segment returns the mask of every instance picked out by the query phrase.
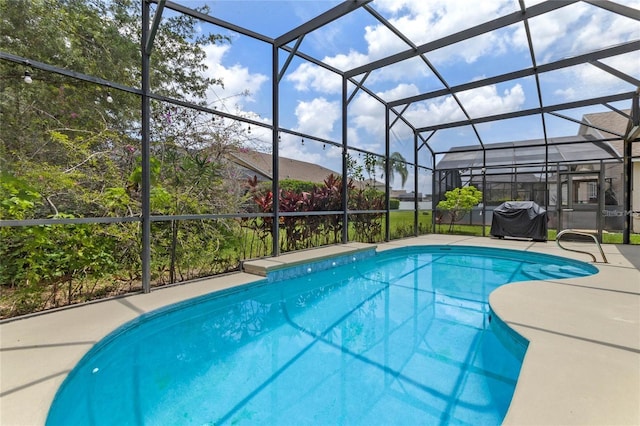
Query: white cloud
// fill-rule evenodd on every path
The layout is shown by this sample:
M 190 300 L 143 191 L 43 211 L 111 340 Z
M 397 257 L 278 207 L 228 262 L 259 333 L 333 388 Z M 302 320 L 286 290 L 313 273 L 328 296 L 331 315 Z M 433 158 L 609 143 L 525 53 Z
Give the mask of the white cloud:
M 374 26 L 366 26 L 364 37 L 367 43 L 368 48 L 367 61 L 379 59 L 394 53 L 407 50 L 411 47 L 405 43 L 405 42 L 393 34 L 386 26 L 380 25 Z
M 224 58 L 232 47 L 229 45 L 212 45 L 205 47 L 206 56 L 205 63 L 208 68 L 204 75 L 211 78 L 222 79 L 225 88 L 217 86 L 208 92 L 207 97 L 210 103 L 219 107 L 222 101 L 230 110 L 235 108 L 244 109 L 248 103 L 254 102 L 254 96 L 258 94 L 263 84 L 268 81 L 268 77 L 259 73 L 251 73 L 247 67 L 237 64 L 230 66 L 223 65 Z M 248 92 L 248 95 L 241 95 Z
M 599 47 L 613 45 L 639 37 L 640 28 L 635 21 L 585 3 L 576 3 L 533 18 L 529 20 L 538 62 L 543 63 L 553 58 L 566 57 L 585 51 L 585 45 L 591 50 Z M 510 0 L 477 1 L 470 8 L 468 0 L 435 0 L 425 1 L 403 0 L 377 0 L 372 6 L 388 17 L 390 22 L 417 45 L 432 41 L 519 10 L 518 2 Z M 427 54 L 428 58 L 439 68 L 458 62 L 473 64 L 481 57 L 488 56 L 496 57 L 513 51 L 524 52 L 529 51 L 523 24 L 517 24 Z M 354 34 L 363 38 L 367 45 L 366 52 L 353 51 L 322 59 L 337 68 L 346 70 L 411 48 L 382 24 L 365 26 L 363 34 Z M 296 83 L 296 90 L 316 90 L 321 93 L 339 93 L 340 85 L 339 78 L 328 82 L 315 65 L 305 64 L 298 67 L 289 78 Z M 431 74 L 421 60 L 403 61 L 397 66 L 375 71 L 368 79 L 369 85 L 378 81 L 398 81 L 409 78 L 418 79 Z M 635 0 L 623 2 L 626 6 L 639 8 L 640 2 Z M 528 1 L 527 6 L 535 4 Z
M 458 98 L 470 117 L 477 117 L 497 114 L 519 110 L 525 102 L 524 90 L 520 84 L 516 84 L 510 88 L 506 89 L 500 94 L 495 85 L 487 86 L 459 93 Z M 433 100 L 417 103 L 404 115 L 419 126 L 426 126 L 462 120 L 466 118 L 455 99 L 451 96 L 445 96 Z
M 350 50 L 348 54 L 339 54 L 335 56 L 331 57 L 325 57 L 323 61 L 332 66 L 339 69 L 347 69 L 355 67 L 366 63 L 370 61 L 369 56 L 361 53 L 354 50 Z
M 576 97 L 576 91 L 572 88 L 567 88 L 565 89 L 558 89 L 553 92 L 555 96 L 569 100 L 575 99 Z
M 342 79 L 339 75 L 310 63 L 303 63 L 295 70 L 286 76 L 286 80 L 293 82 L 296 90 L 303 92 L 309 91 L 311 89 L 319 93 L 334 94 L 341 93 L 342 87 Z
M 432 101 L 427 103 L 425 112 L 419 110 L 415 112 L 422 112 L 423 117 L 428 117 L 428 122 L 431 124 L 462 120 L 465 118 L 464 114 L 453 97 L 451 96 L 447 96 L 438 100 Z
M 349 144 L 365 150 L 381 153 L 383 151 L 385 135 L 385 109 L 383 105 L 375 99 L 363 93 L 355 97 L 349 108 L 350 127 L 349 140 Z M 419 90 L 415 85 L 409 84 L 400 84 L 387 91 L 377 93 L 377 95 L 384 99 L 392 99 L 403 98 L 418 94 Z M 402 138 L 407 137 L 409 129 L 405 125 L 396 124 L 392 130 L 397 136 Z M 362 136 L 359 132 L 363 132 Z
M 516 111 L 524 104 L 525 96 L 522 86 L 516 83 L 513 87 L 504 90 L 502 95 L 499 94 L 495 85 L 489 86 L 485 86 L 480 88 L 459 93 L 458 97 L 463 106 L 471 117 L 476 117 Z
M 322 156 L 318 151 L 314 152 L 307 146 L 301 144 L 300 138 L 289 135 L 283 135 L 279 145 L 279 155 L 283 157 L 296 159 L 316 164 L 321 164 L 322 160 Z
M 379 96 L 384 99 L 401 99 L 417 95 L 421 92 L 416 85 L 411 83 L 411 84 L 402 83 L 387 91 L 378 93 Z
M 382 11 L 397 14 L 388 20 L 417 45 L 439 38 L 494 18 L 506 8 L 514 8 L 510 0 L 476 2 L 471 8 L 466 0 L 439 0 L 437 1 L 376 1 L 374 7 Z M 365 53 L 351 50 L 347 53 L 324 58 L 325 63 L 342 70 L 347 70 L 411 48 L 383 24 L 366 26 L 362 35 L 367 44 L 367 49 Z M 446 54 L 434 55 L 435 62 L 449 61 L 460 58 L 468 63 L 474 62 L 481 54 L 503 52 L 511 37 L 507 35 L 488 34 L 477 38 Z M 313 89 L 321 93 L 340 93 L 341 82 L 339 77 L 328 79 L 326 73 L 333 74 L 311 64 L 306 63 L 299 66 L 286 78 L 294 83 L 296 90 L 303 91 Z M 382 81 L 398 81 L 402 78 L 420 78 L 430 74 L 423 61 L 411 60 L 398 65 L 401 70 L 389 68 L 373 73 L 368 82 Z
M 459 93 L 458 97 L 466 110 L 473 117 L 515 111 L 521 108 L 525 101 L 525 94 L 521 84 L 516 84 L 499 93 L 496 85 L 487 86 Z M 355 97 L 349 111 L 352 123 L 355 129 L 366 132 L 368 136 L 367 143 L 356 145 L 364 149 L 379 151 L 384 141 L 384 108 L 374 99 L 365 95 Z M 432 100 L 413 104 L 404 114 L 408 120 L 420 126 L 424 126 L 461 120 L 466 117 L 452 96 L 445 96 Z M 418 89 L 412 85 L 399 85 L 389 91 L 378 93 L 382 97 L 405 97 L 415 95 Z M 403 139 L 410 137 L 409 130 L 406 126 L 395 126 L 397 137 Z M 361 137 L 357 140 L 366 140 Z
M 447 0 L 413 1 L 382 0 L 375 2 L 375 7 L 381 11 L 393 14 L 394 18 L 389 21 L 402 31 L 416 43 L 421 44 L 446 36 L 477 25 L 494 18 L 499 15 L 517 10 L 517 3 L 509 0 L 497 0 L 476 2 L 470 8 L 468 0 Z
M 636 21 L 598 9 L 597 12 L 590 15 L 588 25 L 581 25 L 577 33 L 577 37 L 573 38 L 572 51 L 579 51 L 584 49 L 584 46 L 589 46 L 589 50 L 605 47 L 640 38 L 640 26 Z M 636 6 L 640 8 L 640 1 Z
M 361 138 L 364 142 L 356 146 L 365 149 L 371 149 L 375 147 L 383 146 L 385 130 L 385 107 L 376 100 L 365 94 L 360 94 L 354 99 L 349 109 L 350 125 L 359 130 L 363 131 L 368 135 L 364 138 Z
M 358 147 L 361 145 L 361 139 L 359 134 L 356 128 L 350 127 L 348 127 L 347 131 L 347 135 L 349 146 L 353 146 Z
M 533 18 L 529 22 L 534 48 L 538 62 L 542 63 L 565 57 L 569 57 L 586 52 L 640 38 L 640 28 L 636 21 L 608 11 L 598 7 L 583 3 L 576 3 Z M 527 46 L 523 27 L 515 33 L 512 41 L 515 45 Z M 640 5 L 639 1 L 629 2 L 627 6 L 638 9 Z
M 339 173 L 341 169 L 341 148 L 330 145 L 323 146 L 323 144 L 310 140 L 305 140 L 304 145 L 299 137 L 287 134 L 283 134 L 279 144 L 279 153 L 281 157 L 290 158 L 323 166 Z
M 295 111 L 297 119 L 297 131 L 321 138 L 330 139 L 334 130 L 334 126 L 340 117 L 340 107 L 338 102 L 330 102 L 323 98 L 316 98 L 309 102 L 299 101 Z
M 396 16 L 390 22 L 416 44 L 420 45 L 446 36 L 474 26 L 495 18 L 503 14 L 517 10 L 517 6 L 510 0 L 475 2 L 471 8 L 467 0 L 406 1 L 400 2 L 394 0 L 388 1 L 384 0 L 375 4 L 378 9 L 392 13 Z M 445 57 L 439 55 L 433 56 L 436 62 L 453 59 L 452 55 L 469 63 L 473 62 L 480 54 L 496 53 L 496 46 L 500 46 L 509 38 L 505 35 L 497 35 L 493 33 L 474 38 L 474 39 L 455 49 Z M 388 49 L 393 49 L 395 42 L 390 40 L 386 45 Z M 377 30 L 384 31 L 380 25 Z
M 565 7 L 530 19 L 529 23 L 533 44 L 538 61 L 544 61 L 544 57 L 549 49 L 555 47 L 564 40 L 567 33 L 568 28 L 580 20 L 586 9 L 586 5 L 576 5 L 573 7 Z M 525 33 L 524 27 L 520 27 L 512 41 L 522 48 L 528 48 L 528 44 Z
M 560 82 L 556 85 L 561 86 L 552 93 L 562 101 L 570 101 L 599 96 L 604 96 L 610 94 L 636 90 L 633 85 L 591 64 L 583 64 L 566 69 L 557 71 L 554 79 L 546 79 L 552 83 Z M 640 73 L 640 54 L 636 52 L 629 54 L 615 57 L 603 60 L 604 63 L 620 71 L 636 78 Z

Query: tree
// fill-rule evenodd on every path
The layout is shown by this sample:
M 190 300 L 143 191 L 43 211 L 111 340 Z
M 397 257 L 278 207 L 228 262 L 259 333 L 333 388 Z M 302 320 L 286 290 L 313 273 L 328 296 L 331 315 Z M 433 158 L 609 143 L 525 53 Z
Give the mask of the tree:
M 482 199 L 482 192 L 473 186 L 468 186 L 466 187 L 458 188 L 448 191 L 444 194 L 445 199 L 440 201 L 437 206 L 438 209 L 449 212 L 451 220 L 449 230 L 450 233 L 453 229 L 453 224 L 461 219 L 477 205 L 479 204 Z
M 3 174 L 0 189 L 0 218 L 12 219 L 138 216 L 140 212 L 140 96 L 0 59 L 0 168 Z M 4 52 L 131 87 L 140 87 L 141 65 L 141 0 L 0 0 L 0 45 Z M 13 288 L 15 294 L 26 294 L 37 305 L 71 303 L 75 294 L 86 292 L 76 284 L 86 276 L 88 282 L 117 265 L 130 282 L 140 277 L 139 238 L 136 222 L 103 225 L 58 225 L 38 227 L 2 227 L 0 237 L 9 244 L 0 244 L 0 286 Z M 243 195 L 228 179 L 233 173 L 224 155 L 243 144 L 242 132 L 238 124 L 231 125 L 193 109 L 152 100 L 151 133 L 152 207 L 157 214 L 210 213 L 236 212 Z M 205 106 L 207 90 L 223 81 L 203 77 L 207 45 L 228 42 L 228 38 L 202 30 L 201 21 L 183 14 L 166 14 L 159 27 L 151 59 L 151 84 L 153 92 Z M 187 279 L 202 272 L 234 239 L 228 235 L 232 221 L 209 221 L 159 222 L 153 226 L 154 258 L 159 278 L 169 269 L 169 274 Z M 57 283 L 68 283 L 67 295 L 57 296 Z M 21 77 L 29 70 L 34 81 L 27 85 Z M 191 255 L 201 257 L 179 263 Z M 189 254 L 187 247 L 201 247 Z M 2 306 L 19 306 L 12 301 Z
M 400 175 L 402 182 L 402 186 L 403 188 L 408 177 L 408 172 L 405 158 L 398 152 L 394 152 L 389 155 L 390 169 L 389 180 L 392 185 L 396 173 Z M 378 169 L 384 174 L 386 169 L 385 162 L 383 158 L 367 152 L 364 157 L 364 168 L 369 178 L 370 179 L 375 177 L 376 170 Z
M 405 158 L 398 152 L 394 152 L 389 155 L 390 167 L 391 172 L 389 176 L 390 183 L 393 183 L 395 174 L 399 174 L 401 178 L 402 182 L 401 186 L 404 188 L 404 186 L 408 177 L 408 172 Z
M 26 67 L 0 60 L 0 74 L 3 78 L 0 101 L 2 122 L 2 171 L 32 183 L 47 201 L 33 214 L 37 217 L 46 217 L 62 212 L 79 216 L 110 216 L 110 206 L 102 204 L 105 189 L 130 187 L 129 178 L 139 156 L 140 100 L 138 96 L 40 70 L 32 70 L 33 84 L 25 84 L 21 77 Z M 141 70 L 140 37 L 141 2 L 136 0 L 0 0 L 3 18 L 0 22 L 0 46 L 9 53 L 134 87 L 139 87 Z M 159 28 L 152 56 L 152 91 L 168 96 L 204 104 L 207 90 L 222 81 L 202 77 L 206 44 L 226 42 L 225 37 L 200 31 L 198 19 L 178 14 L 164 18 Z M 174 166 L 162 161 L 166 146 L 178 146 L 183 156 L 195 143 L 200 151 L 214 138 L 202 133 L 216 133 L 218 126 L 201 127 L 197 112 L 153 101 L 152 108 L 152 150 L 164 166 Z M 139 200 L 132 196 L 129 206 L 133 213 L 139 213 Z M 113 102 L 106 101 L 109 94 Z

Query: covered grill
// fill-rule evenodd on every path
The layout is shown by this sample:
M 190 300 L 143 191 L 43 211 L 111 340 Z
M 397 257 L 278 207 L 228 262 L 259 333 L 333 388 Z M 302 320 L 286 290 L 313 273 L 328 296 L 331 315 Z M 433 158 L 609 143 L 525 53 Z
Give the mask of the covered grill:
M 506 236 L 511 237 L 530 238 L 536 241 L 547 241 L 547 213 L 545 209 L 541 207 L 533 201 L 509 201 L 504 203 L 494 209 L 490 234 L 495 237 L 502 238 Z

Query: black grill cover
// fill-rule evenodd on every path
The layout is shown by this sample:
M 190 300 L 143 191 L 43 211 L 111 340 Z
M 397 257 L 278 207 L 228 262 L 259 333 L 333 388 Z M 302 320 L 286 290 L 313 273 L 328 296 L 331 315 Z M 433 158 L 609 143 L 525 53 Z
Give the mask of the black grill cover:
M 547 241 L 547 211 L 532 201 L 508 201 L 497 207 L 493 212 L 492 223 L 490 232 L 492 236 L 501 238 L 507 236 L 513 237 L 530 238 L 537 241 Z

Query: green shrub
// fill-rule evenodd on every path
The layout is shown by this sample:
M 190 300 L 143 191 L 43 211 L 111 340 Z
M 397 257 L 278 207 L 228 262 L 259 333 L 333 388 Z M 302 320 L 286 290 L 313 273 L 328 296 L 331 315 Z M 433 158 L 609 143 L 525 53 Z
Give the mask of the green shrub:
M 301 193 L 306 192 L 310 193 L 322 186 L 322 185 L 309 181 L 304 181 L 293 179 L 281 179 L 279 185 L 280 189 L 285 192 L 292 192 L 300 194 Z M 258 185 L 257 189 L 262 192 L 266 192 L 271 191 L 272 187 L 272 181 L 264 181 Z

